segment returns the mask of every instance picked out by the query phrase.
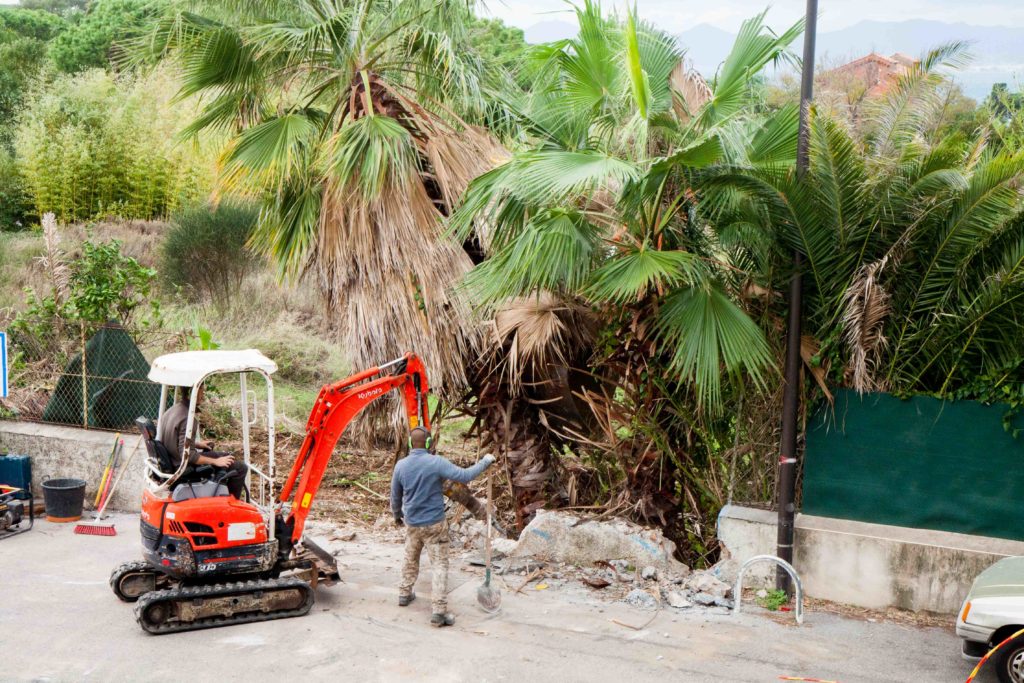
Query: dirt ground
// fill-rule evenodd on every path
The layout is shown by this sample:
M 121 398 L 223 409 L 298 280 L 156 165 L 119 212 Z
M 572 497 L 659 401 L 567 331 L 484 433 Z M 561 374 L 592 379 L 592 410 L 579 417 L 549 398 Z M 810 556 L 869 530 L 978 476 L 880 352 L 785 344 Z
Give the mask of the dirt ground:
M 402 531 L 383 525 L 376 528 L 360 521 L 338 527 L 325 523 L 313 524 L 312 535 L 338 555 L 343 584 L 318 590 L 315 609 L 306 617 L 157 637 L 145 634 L 135 622 L 132 607 L 115 599 L 106 583 L 109 572 L 118 562 L 139 557 L 138 520 L 133 514 L 116 516 L 117 537 L 77 536 L 71 526 L 40 522 L 34 531 L 0 542 L 4 573 L 0 585 L 0 681 L 38 681 L 263 680 L 458 681 L 775 681 L 785 674 L 842 682 L 951 682 L 964 680 L 971 667 L 959 657 L 958 643 L 948 623 L 939 628 L 848 618 L 810 606 L 804 626 L 794 626 L 791 614 L 768 614 L 749 604 L 739 616 L 721 608 L 640 610 L 573 580 L 528 584 L 519 594 L 513 591 L 523 579 L 509 575 L 497 584 L 502 592 L 502 612 L 490 617 L 476 606 L 475 589 L 483 579 L 481 569 L 467 563 L 476 550 L 453 552 L 449 600 L 459 620 L 451 629 L 429 627 L 429 568 L 425 568 L 416 587 L 420 598 L 406 609 L 396 606 L 396 585 L 400 569 Z

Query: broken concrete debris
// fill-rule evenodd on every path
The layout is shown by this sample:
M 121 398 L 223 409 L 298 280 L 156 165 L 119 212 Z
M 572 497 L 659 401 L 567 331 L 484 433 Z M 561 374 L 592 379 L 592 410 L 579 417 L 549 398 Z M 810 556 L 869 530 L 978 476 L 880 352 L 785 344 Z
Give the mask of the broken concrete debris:
M 685 584 L 687 588 L 696 593 L 703 593 L 708 594 L 717 599 L 723 599 L 728 597 L 731 592 L 731 586 L 715 577 L 711 572 L 695 572 L 686 579 Z
M 588 567 L 596 562 L 613 558 L 625 560 L 635 568 L 651 566 L 675 574 L 684 574 L 689 570 L 674 558 L 675 544 L 664 537 L 660 530 L 646 528 L 622 519 L 614 519 L 600 522 L 586 520 L 562 511 L 539 511 L 533 521 L 524 529 L 516 546 L 510 557 L 532 556 L 558 562 Z
M 717 598 L 709 593 L 705 593 L 701 592 L 693 595 L 693 600 L 698 604 L 705 606 L 711 606 L 715 604 Z
M 691 607 L 694 604 L 688 600 L 684 594 L 678 591 L 668 591 L 665 596 L 665 601 L 670 607 L 682 609 Z
M 693 573 L 683 564 L 674 559 L 675 546 L 657 530 L 645 528 L 625 520 L 590 521 L 562 511 L 541 511 L 524 530 L 518 540 L 498 539 L 493 542 L 493 550 L 498 558 L 499 574 L 518 574 L 525 577 L 517 592 L 530 583 L 544 577 L 546 586 L 555 589 L 574 585 L 606 599 L 620 600 L 637 609 L 650 610 L 665 606 L 672 609 L 692 609 L 696 606 L 711 609 L 731 606 L 731 586 L 717 577 L 715 569 Z M 485 528 L 478 520 L 466 517 L 457 530 L 465 548 L 482 549 Z M 471 557 L 470 564 L 479 564 Z
M 657 608 L 659 604 L 657 599 L 645 590 L 637 588 L 632 590 L 625 598 L 624 601 L 634 607 L 641 609 L 653 609 Z

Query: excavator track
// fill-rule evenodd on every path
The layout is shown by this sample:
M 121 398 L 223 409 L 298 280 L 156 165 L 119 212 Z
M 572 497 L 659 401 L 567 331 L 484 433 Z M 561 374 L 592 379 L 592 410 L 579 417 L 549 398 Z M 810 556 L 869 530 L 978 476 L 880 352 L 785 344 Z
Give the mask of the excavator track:
M 119 599 L 126 602 L 135 602 L 143 595 L 161 588 L 165 588 L 171 583 L 167 577 L 157 572 L 146 561 L 132 561 L 123 563 L 114 569 L 109 580 L 110 587 Z
M 163 634 L 302 616 L 309 612 L 314 602 L 314 592 L 308 583 L 294 577 L 284 577 L 279 579 L 251 580 L 227 583 L 187 586 L 150 592 L 140 597 L 135 608 L 136 618 L 142 628 L 152 634 Z

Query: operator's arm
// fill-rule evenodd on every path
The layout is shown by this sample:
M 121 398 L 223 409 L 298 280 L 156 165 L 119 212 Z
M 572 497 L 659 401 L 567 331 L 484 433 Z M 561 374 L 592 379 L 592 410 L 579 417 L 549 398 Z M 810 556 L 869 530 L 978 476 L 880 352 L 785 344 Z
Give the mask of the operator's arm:
M 200 459 L 203 458 L 193 449 L 189 454 L 186 445 L 186 423 L 183 419 L 177 426 L 175 430 L 177 447 L 179 458 L 184 459 L 187 452 L 188 454 L 188 460 L 190 465 L 203 464 L 210 464 L 208 463 L 202 463 Z
M 391 507 L 396 523 L 401 523 L 403 516 L 402 506 L 403 490 L 397 465 L 393 473 L 391 485 Z
M 438 472 L 442 479 L 454 481 L 462 483 L 468 483 L 484 472 L 494 461 L 494 457 L 488 454 L 475 464 L 468 468 L 463 468 L 455 465 L 443 457 L 438 457 Z
M 211 465 L 219 467 L 230 467 L 234 461 L 234 457 L 230 455 L 226 455 L 218 457 L 210 457 L 199 452 L 197 449 L 206 445 L 205 442 L 194 443 L 195 447 L 189 455 L 188 461 L 192 465 Z M 185 426 L 183 422 L 176 431 L 177 435 L 178 453 L 184 455 L 186 452 Z
M 206 465 L 211 465 L 224 468 L 229 467 L 233 464 L 235 460 L 234 456 L 229 454 L 216 457 L 212 457 L 199 453 L 194 456 L 196 457 L 193 464 Z

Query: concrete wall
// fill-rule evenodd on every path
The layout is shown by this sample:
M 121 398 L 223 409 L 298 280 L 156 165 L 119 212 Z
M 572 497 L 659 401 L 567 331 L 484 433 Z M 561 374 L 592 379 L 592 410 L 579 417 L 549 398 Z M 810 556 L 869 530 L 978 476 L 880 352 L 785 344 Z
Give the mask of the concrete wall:
M 32 456 L 33 494 L 41 499 L 43 480 L 53 478 L 78 478 L 86 481 L 86 508 L 91 509 L 102 472 L 113 446 L 115 433 L 49 424 L 0 420 L 0 454 L 15 454 Z M 121 479 L 108 507 L 113 510 L 138 512 L 144 485 L 144 447 L 140 444 L 127 471 Z M 124 441 L 121 462 L 125 461 L 140 439 L 136 432 L 121 434 Z
M 958 610 L 975 577 L 994 562 L 1006 556 L 1024 555 L 1024 542 L 945 532 L 897 527 L 806 515 L 796 515 L 794 562 L 808 596 L 870 608 L 896 607 L 911 610 L 953 614 Z M 757 554 L 776 554 L 776 512 L 727 505 L 718 518 L 718 536 L 730 557 L 740 563 Z M 774 575 L 773 565 L 766 564 L 750 569 L 743 583 L 750 586 L 767 583 Z

